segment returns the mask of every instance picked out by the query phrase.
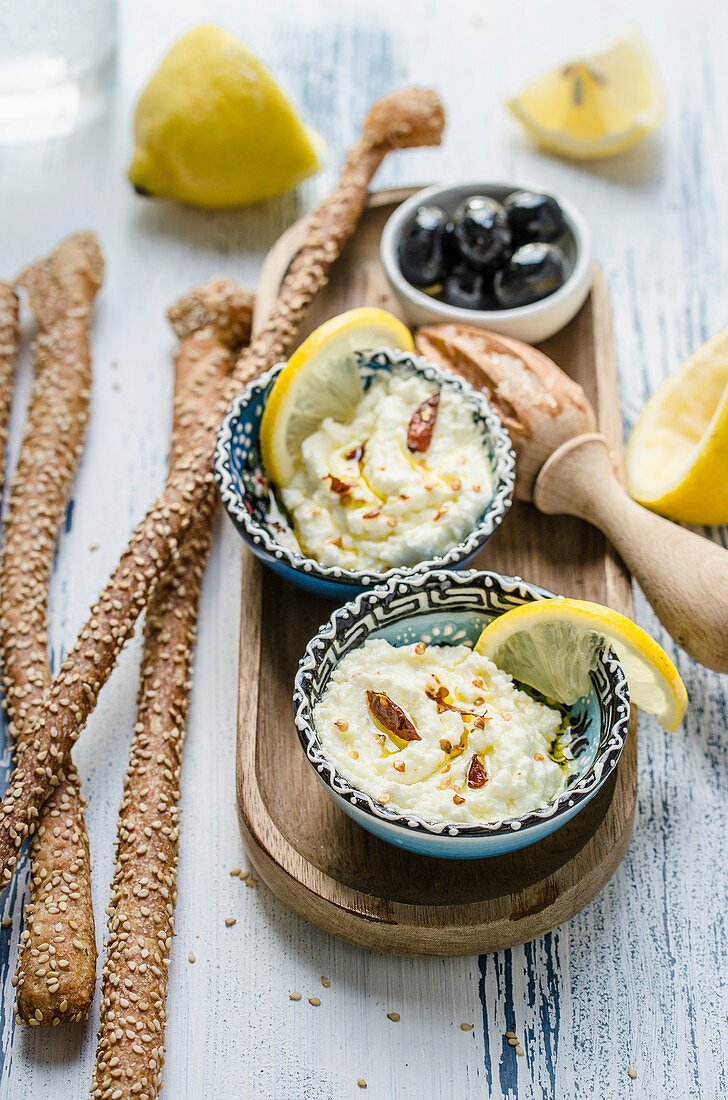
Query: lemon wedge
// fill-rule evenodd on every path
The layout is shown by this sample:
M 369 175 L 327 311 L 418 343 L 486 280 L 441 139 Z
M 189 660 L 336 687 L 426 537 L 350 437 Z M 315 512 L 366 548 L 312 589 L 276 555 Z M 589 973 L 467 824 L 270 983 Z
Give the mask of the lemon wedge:
M 187 32 L 173 45 L 142 92 L 135 113 L 135 149 L 129 171 L 130 180 L 138 191 L 207 208 L 226 208 L 254 203 L 287 191 L 318 170 L 321 139 L 306 127 L 265 66 L 240 39 L 215 25 L 200 25 Z
M 576 159 L 590 159 L 611 156 L 627 150 L 657 126 L 664 110 L 664 93 L 662 83 L 646 41 L 636 27 L 630 26 L 611 40 L 537 78 L 506 103 L 509 109 L 541 146 L 564 156 Z
M 628 491 L 639 503 L 673 520 L 702 525 L 728 524 L 728 331 L 727 327 L 702 346 L 679 368 L 664 381 L 648 400 L 634 427 L 627 449 L 625 467 Z
M 414 343 L 409 329 L 392 314 L 377 308 L 361 307 L 334 317 L 314 331 L 291 356 L 287 365 L 278 376 L 265 406 L 260 429 L 261 458 L 268 477 L 281 487 L 290 482 L 303 441 L 329 416 L 344 421 L 352 416 L 363 395 L 363 388 L 354 352 L 383 347 L 414 351 Z
M 598 650 L 606 646 L 614 649 L 626 673 L 632 701 L 639 707 L 655 715 L 666 730 L 673 732 L 678 727 L 686 709 L 687 693 L 679 674 L 665 652 L 644 630 L 616 611 L 595 603 L 555 597 L 526 603 L 501 614 L 484 628 L 475 646 L 475 651 L 488 657 L 518 680 L 536 689 L 549 698 L 571 705 L 590 691 L 589 672 L 595 667 Z

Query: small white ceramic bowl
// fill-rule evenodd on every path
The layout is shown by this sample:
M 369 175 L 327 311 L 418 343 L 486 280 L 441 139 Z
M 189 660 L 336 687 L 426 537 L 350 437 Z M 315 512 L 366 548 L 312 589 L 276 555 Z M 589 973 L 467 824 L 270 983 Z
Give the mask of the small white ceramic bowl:
M 589 229 L 582 215 L 560 194 L 523 182 L 480 182 L 439 184 L 420 191 L 399 205 L 389 218 L 383 230 L 380 245 L 381 263 L 407 319 L 413 326 L 444 322 L 457 322 L 476 325 L 532 344 L 546 339 L 567 325 L 584 303 L 592 283 L 593 263 Z M 417 289 L 404 278 L 398 263 L 398 247 L 403 230 L 421 205 L 437 205 L 450 217 L 465 198 L 482 193 L 501 202 L 517 189 L 551 193 L 563 210 L 566 228 L 558 242 L 571 266 L 571 272 L 563 286 L 547 297 L 530 305 L 490 311 L 469 309 L 452 306 Z

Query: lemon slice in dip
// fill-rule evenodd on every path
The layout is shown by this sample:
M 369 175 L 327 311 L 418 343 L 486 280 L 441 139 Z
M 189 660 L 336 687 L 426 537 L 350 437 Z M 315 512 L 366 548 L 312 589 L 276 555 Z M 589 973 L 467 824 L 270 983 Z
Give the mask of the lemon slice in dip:
M 570 705 L 590 691 L 589 671 L 594 668 L 598 651 L 606 645 L 615 651 L 625 671 L 632 701 L 639 707 L 655 715 L 666 730 L 673 732 L 678 727 L 688 704 L 686 689 L 676 669 L 665 652 L 644 630 L 616 611 L 594 603 L 563 598 L 530 601 L 497 617 L 482 631 L 474 650 L 488 657 L 518 680 L 540 691 L 544 696 Z
M 405 325 L 392 314 L 377 308 L 361 307 L 333 318 L 314 331 L 292 355 L 276 380 L 265 407 L 260 430 L 261 458 L 268 477 L 280 487 L 285 486 L 293 475 L 302 443 L 329 416 L 343 421 L 352 416 L 363 395 L 363 390 L 354 352 L 385 346 L 410 351 L 414 350 L 412 335 Z
M 610 41 L 590 50 L 535 79 L 506 103 L 509 109 L 541 146 L 562 155 L 576 159 L 590 159 L 615 155 L 628 149 L 656 127 L 663 113 L 664 95 L 662 83 L 646 41 L 636 27 L 630 26 Z
M 648 400 L 633 430 L 626 455 L 625 466 L 628 490 L 639 503 L 674 520 L 687 523 L 711 525 L 728 523 L 728 332 L 726 328 L 704 344 L 678 369 L 665 380 Z

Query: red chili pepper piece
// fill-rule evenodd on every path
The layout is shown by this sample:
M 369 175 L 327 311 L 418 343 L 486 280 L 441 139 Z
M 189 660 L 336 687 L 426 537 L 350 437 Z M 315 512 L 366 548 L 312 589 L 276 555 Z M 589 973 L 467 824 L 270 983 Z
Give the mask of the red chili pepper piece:
M 401 708 L 384 692 L 367 690 L 366 695 L 369 708 L 376 722 L 389 732 L 405 741 L 422 740 L 414 725 Z
M 430 444 L 437 417 L 440 399 L 440 394 L 436 393 L 421 403 L 413 415 L 409 425 L 407 437 L 407 446 L 410 451 L 421 453 L 426 452 Z
M 465 718 L 474 718 L 474 712 L 460 707 L 454 704 L 446 702 L 444 697 L 449 694 L 446 687 L 442 685 L 435 691 L 429 687 L 425 689 L 425 695 L 437 705 L 438 714 L 444 711 L 451 711 L 459 714 Z M 490 719 L 483 716 L 483 722 Z
M 478 789 L 483 787 L 487 781 L 488 777 L 483 762 L 477 754 L 474 754 L 469 765 L 467 776 L 467 786 L 473 789 Z
M 349 495 L 351 492 L 352 486 L 339 478 L 332 474 L 327 474 L 326 477 L 330 480 L 331 486 L 331 490 L 338 495 L 343 496 Z

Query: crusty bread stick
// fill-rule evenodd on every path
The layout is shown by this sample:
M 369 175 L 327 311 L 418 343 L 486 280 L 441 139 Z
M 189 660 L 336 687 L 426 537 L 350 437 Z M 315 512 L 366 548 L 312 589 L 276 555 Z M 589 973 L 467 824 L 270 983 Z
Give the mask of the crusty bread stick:
M 46 258 L 31 265 L 17 280 L 29 292 L 29 302 L 40 327 L 35 346 L 35 374 L 17 468 L 12 479 L 0 570 L 0 656 L 6 708 L 17 755 L 22 754 L 26 739 L 40 712 L 40 702 L 51 681 L 47 639 L 48 588 L 59 529 L 63 521 L 88 422 L 91 380 L 89 334 L 92 306 L 103 277 L 103 262 L 97 241 L 91 233 L 77 233 L 66 239 Z M 70 758 L 59 776 L 59 783 L 43 808 L 31 849 L 30 903 L 26 908 L 16 976 L 16 1020 L 36 1025 L 84 1018 L 94 994 L 96 953 L 95 932 L 91 900 L 90 861 L 78 776 Z
M 33 731 L 31 743 L 14 770 L 0 808 L 0 889 L 10 882 L 22 844 L 35 829 L 40 808 L 57 780 L 58 772 L 89 715 L 158 577 L 162 575 L 212 485 L 214 440 L 219 421 L 243 382 L 285 355 L 316 292 L 326 283 L 330 268 L 361 217 L 371 177 L 390 149 L 439 143 L 444 123 L 443 108 L 434 92 L 412 89 L 392 94 L 375 106 L 365 122 L 363 136 L 349 155 L 336 188 L 313 215 L 303 248 L 289 269 L 268 320 L 240 358 L 213 414 L 206 418 L 184 457 L 176 465 L 162 493 L 133 533 L 128 546 L 44 699 L 43 712 Z
M 7 443 L 8 437 L 8 424 L 18 352 L 19 336 L 18 309 L 18 299 L 13 287 L 0 279 L 0 493 L 4 482 Z
M 158 1097 L 164 1053 L 168 962 L 174 927 L 178 849 L 180 773 L 201 581 L 210 545 L 216 498 L 210 493 L 189 530 L 178 559 L 154 590 L 147 609 L 137 718 L 119 818 L 116 858 L 102 986 L 101 1014 L 92 1095 L 97 1100 L 111 1097 L 146 1100 Z M 176 359 L 175 404 L 170 467 L 189 444 L 199 415 L 215 407 L 223 380 L 233 367 L 234 349 L 249 337 L 252 315 L 252 295 L 226 280 L 218 280 L 184 297 L 169 312 L 182 343 Z

